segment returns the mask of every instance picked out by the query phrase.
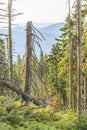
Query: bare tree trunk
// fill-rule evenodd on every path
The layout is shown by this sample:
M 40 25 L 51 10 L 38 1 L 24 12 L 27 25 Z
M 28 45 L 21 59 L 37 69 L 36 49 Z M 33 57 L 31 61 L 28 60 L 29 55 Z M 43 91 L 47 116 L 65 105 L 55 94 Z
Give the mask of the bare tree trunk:
M 0 64 L 0 79 L 1 77 L 1 62 Z
M 9 52 L 8 57 L 9 55 L 9 79 L 12 84 L 13 75 L 13 71 L 12 58 L 12 36 L 11 23 L 11 12 L 12 4 L 12 0 L 8 0 L 8 46 Z
M 77 0 L 77 26 L 78 24 L 77 31 L 78 40 L 77 45 L 77 78 L 78 82 L 77 95 L 77 110 L 78 116 L 81 114 L 82 110 L 82 49 L 81 34 L 81 0 Z
M 69 1 L 69 87 L 70 91 L 69 104 L 69 108 L 72 109 L 73 107 L 73 45 L 71 33 L 71 22 L 70 9 L 70 0 Z
M 11 83 L 5 80 L 0 79 L 0 86 L 4 86 L 10 89 L 18 94 L 22 96 L 22 97 L 26 102 L 30 101 L 39 106 L 41 106 L 41 105 L 45 107 L 46 105 L 34 98 L 25 92 L 24 92 L 17 86 L 18 87 L 15 86 Z
M 87 115 L 87 77 L 85 77 L 84 82 L 84 110 Z
M 70 45 L 70 73 L 69 78 L 70 92 L 70 99 L 69 103 L 70 109 L 73 109 L 73 42 L 71 40 Z
M 26 63 L 25 67 L 26 65 L 25 72 L 25 87 L 24 91 L 30 94 L 30 90 L 32 81 L 31 69 L 31 65 L 32 51 L 32 22 L 28 22 L 27 24 L 26 31 Z

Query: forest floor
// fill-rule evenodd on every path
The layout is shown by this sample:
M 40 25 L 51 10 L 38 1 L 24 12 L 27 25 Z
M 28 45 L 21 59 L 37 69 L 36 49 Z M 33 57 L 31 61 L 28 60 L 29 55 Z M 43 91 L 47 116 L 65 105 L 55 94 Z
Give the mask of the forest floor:
M 0 96 L 0 130 L 87 130 L 87 116 L 86 114 L 82 114 L 80 118 L 78 120 L 77 114 L 69 110 L 61 112 L 53 111 L 51 107 L 49 107 L 49 106 L 45 108 L 36 106 L 35 105 L 31 103 L 28 106 L 28 103 L 25 107 L 25 105 L 21 106 L 21 104 L 20 100 L 18 101 L 13 101 L 12 99 L 8 101 L 8 98 L 5 96 Z

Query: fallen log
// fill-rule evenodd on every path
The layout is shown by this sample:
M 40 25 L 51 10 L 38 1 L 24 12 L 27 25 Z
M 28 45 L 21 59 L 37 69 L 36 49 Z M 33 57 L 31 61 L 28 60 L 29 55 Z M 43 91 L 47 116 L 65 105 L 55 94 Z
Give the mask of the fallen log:
M 5 86 L 18 94 L 21 95 L 24 100 L 28 102 L 29 101 L 33 102 L 35 105 L 46 107 L 44 106 L 46 105 L 36 99 L 30 95 L 24 92 L 19 88 L 15 86 L 9 82 L 5 80 L 0 79 L 0 87 L 1 85 Z

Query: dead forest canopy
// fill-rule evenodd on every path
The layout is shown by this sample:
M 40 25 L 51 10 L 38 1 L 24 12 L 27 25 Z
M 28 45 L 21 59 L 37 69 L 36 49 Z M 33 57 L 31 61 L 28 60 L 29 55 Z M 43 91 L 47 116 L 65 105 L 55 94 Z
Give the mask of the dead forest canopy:
M 18 121 L 14 115 L 14 120 L 15 121 L 11 122 L 11 116 L 12 116 L 10 112 L 15 110 L 17 114 L 21 115 L 24 119 L 24 117 L 31 119 L 42 120 L 54 120 L 58 121 L 62 114 L 57 115 L 61 111 L 64 113 L 71 112 L 68 114 L 70 115 L 66 114 L 66 119 L 62 113 L 63 120 L 62 121 L 64 124 L 64 120 L 68 122 L 73 124 L 73 126 L 69 124 L 70 125 L 65 124 L 67 130 L 68 130 L 68 126 L 70 130 L 74 129 L 75 130 L 80 129 L 78 130 L 83 130 L 83 126 L 87 129 L 87 124 L 85 120 L 87 119 L 86 112 L 87 114 L 87 0 L 82 0 L 82 3 L 79 2 L 79 0 L 75 0 L 72 9 L 69 8 L 69 13 L 67 17 L 64 25 L 61 29 L 62 33 L 57 39 L 56 37 L 56 43 L 52 47 L 50 51 L 49 55 L 44 54 L 44 49 L 43 52 L 40 45 L 41 39 L 45 40 L 41 33 L 35 28 L 33 26 L 32 22 L 28 22 L 26 25 L 26 47 L 25 54 L 21 57 L 19 54 L 16 62 L 13 62 L 14 56 L 13 52 L 12 31 L 12 22 L 11 24 L 12 19 L 11 15 L 12 12 L 10 0 L 9 0 L 8 4 L 8 16 L 6 16 L 8 19 L 8 34 L 3 34 L 0 31 L 0 94 L 1 106 L 0 110 L 5 106 L 4 112 L 0 111 L 0 114 L 1 115 L 7 114 L 6 109 L 10 115 L 6 115 L 6 120 L 8 120 L 12 123 Z M 76 127 L 74 122 L 77 121 L 77 116 L 82 115 L 81 119 L 84 113 L 84 120 L 85 124 L 81 126 L 80 127 L 80 123 L 76 122 Z M 35 44 L 37 44 L 40 50 L 40 55 L 41 56 L 37 57 L 34 50 Z M 55 123 L 56 127 L 62 129 L 60 130 L 65 130 L 62 123 L 61 126 Z M 0 14 L 0 20 L 4 21 L 3 20 L 5 15 Z M 33 116 L 32 113 L 33 108 L 37 113 L 33 112 Z M 69 116 L 71 115 L 70 119 L 74 118 L 69 122 Z M 2 8 L 2 4 L 0 2 L 0 8 Z M 17 113 L 16 108 L 21 113 Z M 21 118 L 19 115 L 19 120 L 20 123 Z M 23 113 L 24 110 L 24 115 L 20 110 L 21 108 Z M 56 130 L 56 128 L 52 128 L 52 130 Z M 2 9 L 2 11 L 7 11 L 7 10 Z M 3 117 L 0 120 L 5 120 Z M 39 113 L 37 112 L 42 112 L 43 114 Z M 54 113 L 57 113 L 56 116 Z M 73 115 L 70 113 L 74 113 Z M 39 37 L 38 35 L 39 32 Z M 46 113 L 46 118 L 45 116 Z

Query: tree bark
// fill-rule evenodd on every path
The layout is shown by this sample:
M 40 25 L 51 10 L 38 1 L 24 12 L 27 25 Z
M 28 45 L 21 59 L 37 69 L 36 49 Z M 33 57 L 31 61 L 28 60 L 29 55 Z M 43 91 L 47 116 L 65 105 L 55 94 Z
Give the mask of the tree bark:
M 25 83 L 24 92 L 26 92 L 30 94 L 30 92 L 32 81 L 31 67 L 32 53 L 32 22 L 28 22 L 27 24 L 26 31 L 26 62 L 25 67 L 26 65 L 25 70 Z
M 87 77 L 85 77 L 84 82 L 84 110 L 87 115 Z
M 15 86 L 11 83 L 5 80 L 0 80 L 0 86 L 3 86 L 1 85 L 5 86 L 18 94 L 21 95 L 24 100 L 28 102 L 29 101 L 33 102 L 35 105 L 41 106 L 41 105 L 45 107 L 45 104 L 44 104 L 31 96 L 25 92 L 22 91 L 22 90 Z
M 69 23 L 68 21 L 69 25 L 69 90 L 70 88 L 69 93 L 69 108 L 72 109 L 73 107 L 73 45 L 71 33 L 71 21 L 70 8 L 70 0 L 69 1 Z
M 12 58 L 12 36 L 11 23 L 11 12 L 12 4 L 12 0 L 8 0 L 8 47 L 9 53 L 8 51 L 9 64 L 9 80 L 12 84 L 13 75 L 13 71 Z
M 77 109 L 78 117 L 82 112 L 82 48 L 81 33 L 81 0 L 77 0 L 77 34 L 78 38 L 77 47 L 77 81 L 78 85 L 77 92 Z

